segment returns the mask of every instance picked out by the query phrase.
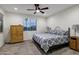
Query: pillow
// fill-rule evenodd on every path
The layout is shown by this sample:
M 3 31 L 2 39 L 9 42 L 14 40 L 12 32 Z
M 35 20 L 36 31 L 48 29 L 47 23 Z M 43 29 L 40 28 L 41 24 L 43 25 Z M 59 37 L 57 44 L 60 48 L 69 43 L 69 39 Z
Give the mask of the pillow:
M 57 35 L 63 35 L 64 31 L 60 28 L 62 27 L 56 26 L 55 29 L 54 29 Z
M 50 32 L 51 30 L 51 28 L 49 27 L 47 27 L 47 32 Z
M 57 31 L 57 35 L 68 35 L 68 31 L 62 30 L 55 30 Z
M 53 34 L 57 34 L 57 31 L 55 30 L 51 30 L 47 33 Z
M 62 29 L 60 28 L 62 27 L 57 26 L 53 29 L 50 28 L 48 32 L 48 33 L 52 34 L 61 35 L 68 35 L 68 31 L 66 31 Z

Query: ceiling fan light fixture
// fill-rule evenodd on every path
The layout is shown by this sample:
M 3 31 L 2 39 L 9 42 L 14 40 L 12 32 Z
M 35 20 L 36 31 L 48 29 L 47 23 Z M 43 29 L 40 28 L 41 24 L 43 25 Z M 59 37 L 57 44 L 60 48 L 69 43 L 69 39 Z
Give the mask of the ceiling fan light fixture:
M 37 10 L 36 10 L 37 13 L 41 11 Z
M 40 5 L 38 4 L 34 4 L 35 8 L 33 9 L 26 9 L 29 11 L 34 11 L 34 14 L 39 13 L 39 12 L 45 15 L 44 13 L 46 13 L 43 11 L 48 9 L 48 7 L 40 8 Z

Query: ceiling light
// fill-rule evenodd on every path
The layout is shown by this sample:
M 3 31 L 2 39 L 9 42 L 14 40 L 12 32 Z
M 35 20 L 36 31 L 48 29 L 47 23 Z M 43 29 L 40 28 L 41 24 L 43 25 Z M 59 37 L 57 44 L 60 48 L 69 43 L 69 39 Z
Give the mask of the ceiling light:
M 15 11 L 19 10 L 17 9 L 19 8 L 14 8 Z
M 36 10 L 37 13 L 41 11 L 37 10 Z

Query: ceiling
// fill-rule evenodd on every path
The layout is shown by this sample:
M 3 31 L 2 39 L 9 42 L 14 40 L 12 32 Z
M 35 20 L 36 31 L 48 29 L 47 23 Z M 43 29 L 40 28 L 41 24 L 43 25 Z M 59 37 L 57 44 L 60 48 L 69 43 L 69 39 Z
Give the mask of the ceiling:
M 0 4 L 0 6 L 4 11 L 16 13 L 29 14 L 29 15 L 32 14 L 33 16 L 34 11 L 28 11 L 25 9 L 32 9 L 33 8 L 34 10 L 35 6 L 32 4 Z M 41 12 L 40 14 L 40 12 L 36 14 L 36 15 L 45 17 L 50 16 L 58 12 L 70 7 L 74 5 L 72 4 L 40 4 L 40 8 L 46 7 L 50 8 L 48 10 L 44 10 L 45 14 L 44 16 Z M 14 9 L 15 7 L 19 9 L 16 11 Z

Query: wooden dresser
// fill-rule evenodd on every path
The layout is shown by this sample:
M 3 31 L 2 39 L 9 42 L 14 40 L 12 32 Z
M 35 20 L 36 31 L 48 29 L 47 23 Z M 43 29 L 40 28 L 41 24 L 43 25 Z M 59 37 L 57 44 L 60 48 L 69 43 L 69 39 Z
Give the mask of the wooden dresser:
M 24 41 L 23 40 L 23 26 L 21 25 L 11 25 L 10 28 L 10 43 L 15 43 Z
M 79 51 L 79 37 L 71 36 L 70 43 L 69 44 L 70 48 L 75 50 Z

